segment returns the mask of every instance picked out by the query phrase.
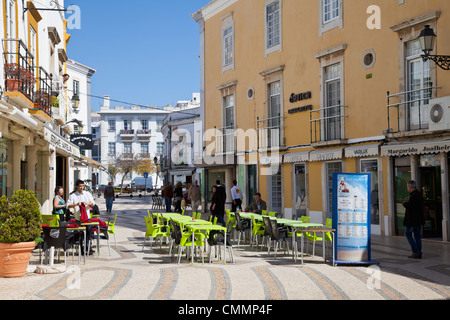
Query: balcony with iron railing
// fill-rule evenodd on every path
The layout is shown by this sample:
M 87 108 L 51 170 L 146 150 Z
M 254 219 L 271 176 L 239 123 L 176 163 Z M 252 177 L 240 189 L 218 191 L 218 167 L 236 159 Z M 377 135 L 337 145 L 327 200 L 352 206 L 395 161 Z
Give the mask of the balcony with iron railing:
M 144 129 L 140 129 L 136 131 L 136 134 L 139 140 L 142 141 L 148 141 L 150 139 L 151 135 L 151 130 Z
M 22 40 L 18 39 L 2 39 L 4 67 L 5 74 L 4 76 L 5 82 L 4 86 L 5 90 L 4 94 L 17 105 L 23 108 L 33 108 L 34 92 L 36 81 L 34 71 L 34 57 Z
M 36 77 L 37 85 L 36 90 L 34 93 L 34 108 L 30 109 L 29 112 L 34 115 L 41 120 L 45 122 L 51 122 L 53 100 L 57 98 L 53 96 L 53 90 L 52 80 L 46 70 L 41 67 L 35 67 L 36 73 Z
M 310 111 L 310 124 L 311 144 L 318 146 L 322 146 L 346 143 L 345 132 L 345 111 L 346 106 L 336 105 Z
M 415 135 L 420 135 L 428 131 L 430 119 L 430 107 L 429 103 L 431 99 L 437 95 L 437 89 L 441 89 L 441 87 L 433 87 L 429 87 L 392 94 L 388 90 L 387 95 L 387 105 L 388 127 L 385 133 L 392 136 Z
M 276 117 L 262 119 L 257 118 L 258 146 L 260 150 L 275 149 L 279 149 L 285 146 L 283 119 L 280 115 Z
M 123 129 L 125 130 L 120 130 L 119 134 L 120 134 L 121 139 L 126 140 L 130 140 L 134 139 L 135 135 L 135 130 L 129 129 Z

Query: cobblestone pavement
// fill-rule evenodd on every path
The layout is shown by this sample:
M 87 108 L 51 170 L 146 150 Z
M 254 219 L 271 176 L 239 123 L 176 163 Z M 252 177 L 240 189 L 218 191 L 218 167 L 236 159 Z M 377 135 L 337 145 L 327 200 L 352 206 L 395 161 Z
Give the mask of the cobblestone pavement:
M 279 252 L 277 259 L 263 250 L 245 244 L 238 247 L 233 246 L 236 263 L 219 263 L 216 258 L 212 263 L 198 261 L 192 266 L 184 257 L 180 265 L 170 259 L 168 246 L 153 242 L 153 250 L 142 246 L 145 229 L 144 217 L 151 206 L 150 198 L 124 197 L 116 200 L 112 212 L 118 214 L 116 225 L 117 237 L 117 247 L 112 236 L 110 256 L 106 240 L 101 240 L 101 256 L 89 256 L 85 265 L 79 264 L 77 255 L 73 266 L 72 257 L 68 258 L 66 272 L 54 274 L 38 274 L 33 272 L 38 264 L 39 252 L 33 252 L 27 276 L 16 279 L 0 279 L 0 299 L 59 300 L 81 299 L 126 300 L 297 300 L 305 299 L 324 300 L 441 300 L 450 298 L 450 244 L 434 241 L 424 241 L 424 256 L 422 260 L 408 259 L 409 251 L 407 241 L 400 237 L 372 237 L 372 258 L 381 263 L 378 271 L 359 266 L 333 267 L 320 257 L 305 256 L 305 264 L 295 263 L 290 255 Z M 103 200 L 97 199 L 102 212 L 106 209 Z M 319 243 L 315 249 L 319 256 L 322 251 Z M 373 277 L 379 277 L 380 282 L 372 281 Z

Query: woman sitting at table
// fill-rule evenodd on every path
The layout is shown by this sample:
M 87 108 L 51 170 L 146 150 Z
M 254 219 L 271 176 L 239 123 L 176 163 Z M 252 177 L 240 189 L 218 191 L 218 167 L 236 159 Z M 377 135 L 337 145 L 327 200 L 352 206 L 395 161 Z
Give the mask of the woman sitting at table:
M 224 202 L 222 198 L 220 191 L 219 193 L 216 186 L 213 186 L 212 189 L 213 195 L 211 201 L 211 207 L 210 209 L 212 214 L 213 220 L 217 217 L 217 219 L 222 225 L 222 226 L 226 227 L 226 224 L 224 218 L 225 209 L 224 206 Z
M 53 214 L 58 214 L 60 217 L 60 221 L 67 221 L 66 216 L 66 210 L 69 214 L 69 212 L 67 209 L 67 205 L 63 197 L 64 191 L 63 187 L 59 186 L 57 186 L 54 191 L 55 195 L 53 201 L 53 205 L 54 211 L 53 209 Z

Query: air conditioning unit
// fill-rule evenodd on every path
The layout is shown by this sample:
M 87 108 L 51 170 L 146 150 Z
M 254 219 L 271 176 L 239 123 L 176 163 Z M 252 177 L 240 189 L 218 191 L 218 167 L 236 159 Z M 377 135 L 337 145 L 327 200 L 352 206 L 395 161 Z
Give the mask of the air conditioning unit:
M 431 100 L 429 105 L 430 107 L 430 114 L 429 131 L 442 131 L 450 129 L 450 96 L 446 96 L 448 97 L 443 97 Z

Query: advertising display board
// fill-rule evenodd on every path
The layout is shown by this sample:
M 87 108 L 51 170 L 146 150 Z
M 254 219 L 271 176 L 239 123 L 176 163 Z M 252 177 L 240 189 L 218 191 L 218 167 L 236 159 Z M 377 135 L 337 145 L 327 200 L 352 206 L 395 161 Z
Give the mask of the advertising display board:
M 333 173 L 333 227 L 336 231 L 335 244 L 335 255 L 334 259 L 336 264 L 379 264 L 371 259 L 371 221 L 370 217 L 371 191 L 371 178 L 370 174 Z

